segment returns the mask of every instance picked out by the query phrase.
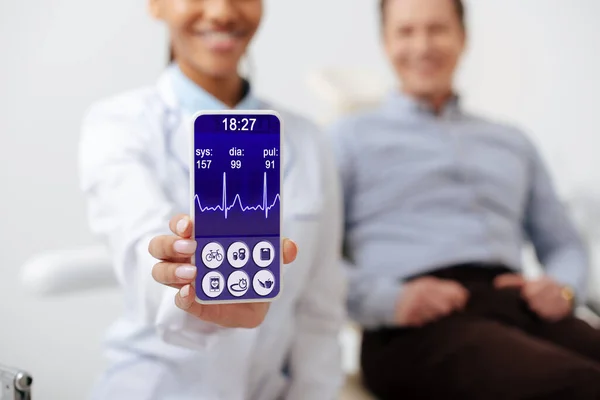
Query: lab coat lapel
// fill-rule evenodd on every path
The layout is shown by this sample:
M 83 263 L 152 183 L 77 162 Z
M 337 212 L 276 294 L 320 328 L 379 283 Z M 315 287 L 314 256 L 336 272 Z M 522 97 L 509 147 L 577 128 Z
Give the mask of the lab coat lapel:
M 165 107 L 165 116 L 164 121 L 165 127 L 167 146 L 171 155 L 175 157 L 177 161 L 185 171 L 189 172 L 191 157 L 191 137 L 192 133 L 191 124 L 191 117 L 185 113 L 178 100 L 172 84 L 169 69 L 160 76 L 157 85 L 158 93 Z
M 193 162 L 192 145 L 192 137 L 193 133 L 192 124 L 192 117 L 183 112 L 180 112 L 174 128 L 171 140 L 173 155 L 175 156 L 186 172 L 189 172 L 190 166 Z

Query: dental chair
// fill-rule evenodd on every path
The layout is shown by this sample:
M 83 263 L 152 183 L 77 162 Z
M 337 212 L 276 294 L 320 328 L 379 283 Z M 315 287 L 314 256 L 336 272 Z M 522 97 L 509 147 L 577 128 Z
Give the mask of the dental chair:
M 63 249 L 37 255 L 26 261 L 21 270 L 21 281 L 27 291 L 39 297 L 61 296 L 104 288 L 117 287 L 117 282 L 114 276 L 108 251 L 101 245 L 90 246 L 72 249 Z M 309 77 L 309 85 L 320 100 L 327 104 L 318 122 L 325 126 L 344 114 L 357 111 L 377 105 L 389 84 L 376 73 L 362 70 L 332 70 L 320 70 Z M 595 326 L 600 328 L 600 264 L 597 260 L 600 255 L 600 191 L 596 194 L 592 191 L 582 190 L 568 199 L 568 204 L 578 226 L 590 245 L 593 263 L 592 276 L 590 283 L 590 303 L 577 310 L 579 316 Z M 375 400 L 362 386 L 359 364 L 359 352 L 361 336 L 360 328 L 350 321 L 339 337 L 343 352 L 343 366 L 348 379 L 340 395 L 339 400 Z M 541 269 L 531 249 L 527 249 L 524 253 L 525 274 L 533 276 L 540 273 Z

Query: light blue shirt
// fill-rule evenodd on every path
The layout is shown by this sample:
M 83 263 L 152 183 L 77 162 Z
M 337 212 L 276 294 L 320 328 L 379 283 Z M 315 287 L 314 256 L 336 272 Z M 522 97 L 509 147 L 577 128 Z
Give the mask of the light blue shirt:
M 182 108 L 189 113 L 193 114 L 201 110 L 222 110 L 229 107 L 209 93 L 204 90 L 186 76 L 181 70 L 177 64 L 171 64 L 167 70 L 170 75 L 174 91 L 177 95 L 179 101 Z M 245 82 L 245 92 L 243 98 L 234 108 L 240 110 L 257 110 L 264 106 L 251 92 L 249 83 Z
M 580 300 L 584 296 L 588 261 L 584 246 L 555 191 L 545 166 L 532 143 L 517 129 L 478 118 L 463 112 L 456 97 L 438 116 L 425 106 L 395 91 L 377 110 L 346 118 L 335 124 L 332 133 L 345 194 L 345 241 L 351 279 L 348 304 L 351 316 L 367 328 L 394 324 L 395 305 L 402 289 L 402 280 L 416 274 L 463 263 L 501 264 L 520 271 L 523 244 L 530 239 L 547 274 L 559 282 L 573 286 Z

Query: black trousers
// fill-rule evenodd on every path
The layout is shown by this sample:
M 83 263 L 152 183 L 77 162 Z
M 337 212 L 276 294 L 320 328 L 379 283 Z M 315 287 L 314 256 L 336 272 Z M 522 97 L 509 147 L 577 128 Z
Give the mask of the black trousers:
M 556 323 L 547 323 L 533 313 L 515 289 L 496 290 L 491 283 L 498 274 L 512 272 L 504 268 L 485 268 L 473 266 L 460 266 L 436 271 L 426 275 L 458 281 L 471 292 L 466 309 L 420 328 L 402 328 L 367 331 L 363 335 L 361 363 L 365 385 L 378 399 L 474 399 L 489 400 L 536 399 L 585 400 L 600 399 L 600 332 L 573 316 Z

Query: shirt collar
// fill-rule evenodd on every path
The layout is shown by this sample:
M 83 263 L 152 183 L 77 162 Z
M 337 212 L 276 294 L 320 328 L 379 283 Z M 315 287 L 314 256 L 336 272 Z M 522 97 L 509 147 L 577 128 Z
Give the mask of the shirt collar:
M 177 64 L 173 64 L 168 67 L 167 72 L 170 78 L 175 95 L 180 105 L 186 113 L 193 114 L 202 110 L 222 110 L 231 108 L 225 104 L 199 86 L 185 75 L 181 70 Z M 261 104 L 252 92 L 250 83 L 245 81 L 247 88 L 246 93 L 242 100 L 233 109 L 246 110 L 256 110 L 261 108 Z
M 436 115 L 430 104 L 427 103 L 414 98 L 397 89 L 396 89 L 388 93 L 385 103 L 385 107 L 387 112 L 397 115 L 399 114 L 403 116 L 409 115 L 414 116 L 441 118 L 446 118 L 463 114 L 462 113 L 460 102 L 460 98 L 457 94 L 453 94 L 451 98 L 447 103 L 439 114 Z

